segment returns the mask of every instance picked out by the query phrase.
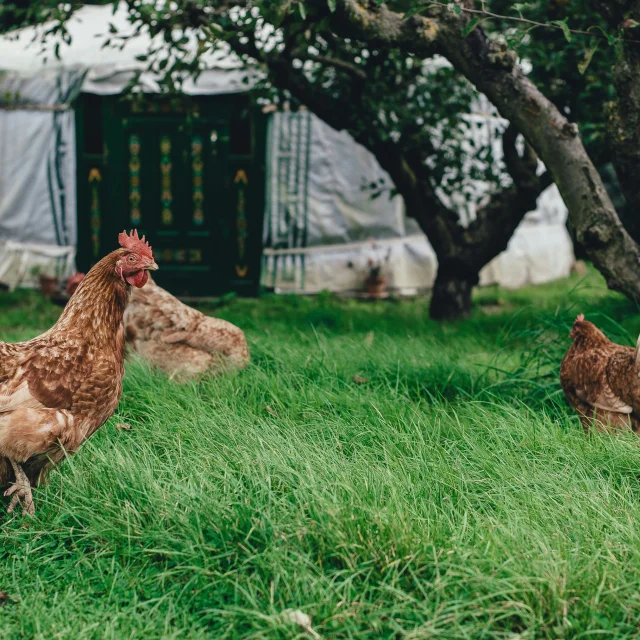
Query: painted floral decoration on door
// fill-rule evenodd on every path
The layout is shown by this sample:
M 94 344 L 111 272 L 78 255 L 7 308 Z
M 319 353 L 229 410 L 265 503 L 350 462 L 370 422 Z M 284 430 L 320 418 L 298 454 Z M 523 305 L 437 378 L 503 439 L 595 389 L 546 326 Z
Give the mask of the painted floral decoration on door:
M 129 138 L 129 175 L 130 191 L 129 195 L 130 207 L 130 221 L 133 226 L 139 226 L 141 222 L 141 202 L 140 179 L 140 151 L 141 147 L 139 135 L 132 134 Z
M 163 225 L 170 225 L 173 223 L 172 202 L 171 177 L 172 164 L 171 163 L 171 141 L 170 137 L 165 135 L 161 137 L 160 142 L 161 160 L 160 158 L 161 181 L 161 220 Z
M 93 258 L 98 261 L 100 257 L 100 241 L 101 219 L 100 203 L 99 184 L 103 180 L 99 169 L 94 167 L 89 171 L 88 181 L 90 185 L 91 194 L 90 215 L 91 238 Z
M 237 194 L 236 217 L 237 238 L 238 248 L 238 262 L 235 266 L 236 274 L 241 278 L 247 277 L 248 267 L 246 263 L 246 245 L 248 233 L 248 225 L 246 215 L 246 210 L 245 189 L 248 184 L 247 174 L 243 169 L 239 169 L 236 173 L 234 180 L 236 187 Z
M 204 165 L 202 156 L 203 146 L 203 142 L 201 136 L 193 136 L 191 145 L 192 155 L 193 187 L 193 224 L 200 227 L 204 222 L 204 212 L 203 208 L 204 202 L 203 179 L 203 173 Z

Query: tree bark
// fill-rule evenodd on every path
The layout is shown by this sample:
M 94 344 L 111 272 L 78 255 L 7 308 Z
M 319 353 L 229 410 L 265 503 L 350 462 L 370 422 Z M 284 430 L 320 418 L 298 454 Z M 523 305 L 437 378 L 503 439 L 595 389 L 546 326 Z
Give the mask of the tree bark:
M 640 226 L 637 220 L 637 212 L 640 207 L 640 181 L 637 176 L 640 165 L 640 49 L 636 43 L 624 42 L 621 51 L 621 55 L 613 69 L 613 78 L 618 100 L 608 105 L 608 145 L 620 187 L 626 201 L 626 210 L 630 221 L 620 214 L 623 223 L 632 236 L 636 239 L 640 238 Z M 633 25 L 640 20 L 640 0 L 621 0 L 616 3 L 598 1 L 594 3 L 608 20 L 612 30 L 622 29 L 626 40 L 637 39 L 640 30 Z
M 429 178 L 428 170 L 419 158 L 413 158 L 387 143 L 371 148 L 383 169 L 387 171 L 404 198 L 407 215 L 417 220 L 430 242 L 438 260 L 438 271 L 430 307 L 430 317 L 442 320 L 468 316 L 471 310 L 471 296 L 473 288 L 478 282 L 481 269 L 503 251 L 527 212 L 535 209 L 537 198 L 551 183 L 550 173 L 546 172 L 540 176 L 536 175 L 537 157 L 530 147 L 526 144 L 524 155 L 520 157 L 516 149 L 517 131 L 510 125 L 503 135 L 504 160 L 514 185 L 495 192 L 486 206 L 477 211 L 476 219 L 464 228 L 457 213 L 446 208 L 437 196 Z
M 441 53 L 492 102 L 503 116 L 516 126 L 535 150 L 550 172 L 563 198 L 578 239 L 592 261 L 604 276 L 610 288 L 621 291 L 634 300 L 640 299 L 640 249 L 625 230 L 608 196 L 598 173 L 583 147 L 576 125 L 569 122 L 524 74 L 516 62 L 516 55 L 502 43 L 488 40 L 479 25 L 465 38 L 461 32 L 471 19 L 468 14 L 431 7 L 427 16 L 413 16 L 407 19 L 383 5 L 378 6 L 358 0 L 338 0 L 338 10 L 334 18 L 335 28 L 364 40 L 383 41 L 390 46 L 399 46 L 421 57 Z M 466 3 L 459 0 L 455 3 L 466 8 Z
M 430 317 L 435 320 L 442 321 L 449 321 L 468 317 L 472 307 L 472 289 L 478 282 L 478 274 L 470 275 L 456 274 L 454 269 L 450 268 L 443 264 L 439 266 L 437 276 L 434 284 L 430 306 Z

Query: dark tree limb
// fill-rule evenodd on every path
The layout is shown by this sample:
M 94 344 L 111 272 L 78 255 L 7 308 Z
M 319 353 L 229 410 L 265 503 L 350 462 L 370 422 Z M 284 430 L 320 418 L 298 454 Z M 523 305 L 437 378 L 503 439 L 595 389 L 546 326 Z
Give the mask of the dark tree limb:
M 303 60 L 307 60 L 326 65 L 345 71 L 358 80 L 363 81 L 367 79 L 366 73 L 355 65 L 341 59 L 329 56 L 312 54 L 301 51 L 294 51 L 292 56 Z
M 338 130 L 348 130 L 355 140 L 370 150 L 390 176 L 404 200 L 407 214 L 417 220 L 430 242 L 438 259 L 439 267 L 431 304 L 431 316 L 438 319 L 449 319 L 467 316 L 471 310 L 471 290 L 478 283 L 480 270 L 507 247 L 509 240 L 527 212 L 535 208 L 538 195 L 552 183 L 550 172 L 537 176 L 537 155 L 527 143 L 523 156 L 519 155 L 516 148 L 517 131 L 514 126 L 509 127 L 503 139 L 505 164 L 514 184 L 492 194 L 485 206 L 478 210 L 476 219 L 466 227 L 461 224 L 458 213 L 448 208 L 438 195 L 427 161 L 433 150 L 430 140 L 426 140 L 420 127 L 404 131 L 399 140 L 391 141 L 374 121 L 364 130 L 356 124 L 371 115 L 366 112 L 356 88 L 349 98 L 349 109 L 344 108 L 345 96 L 335 97 L 323 87 L 310 81 L 303 72 L 292 64 L 294 57 L 305 58 L 296 54 L 295 37 L 285 37 L 285 48 L 279 52 L 264 54 L 245 33 L 243 38 L 232 38 L 229 42 L 235 51 L 266 63 L 275 86 L 288 91 L 329 125 Z M 356 87 L 365 79 L 344 65 L 336 65 L 327 60 L 317 60 L 356 77 Z M 382 11 L 382 23 L 389 14 L 383 6 L 375 11 Z M 402 38 L 406 33 L 399 29 Z

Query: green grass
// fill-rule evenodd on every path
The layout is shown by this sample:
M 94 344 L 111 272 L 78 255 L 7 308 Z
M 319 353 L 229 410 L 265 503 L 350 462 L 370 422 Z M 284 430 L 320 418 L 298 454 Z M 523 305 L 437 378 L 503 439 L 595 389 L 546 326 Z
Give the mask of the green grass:
M 254 362 L 238 375 L 178 386 L 138 362 L 128 364 L 123 398 L 117 415 L 35 493 L 36 518 L 5 518 L 0 527 L 0 588 L 12 597 L 0 611 L 0 638 L 311 638 L 281 613 L 299 609 L 311 616 L 314 631 L 324 638 L 531 638 L 638 637 L 640 614 L 640 448 L 635 437 L 584 436 L 578 421 L 562 400 L 556 375 L 573 317 L 583 311 L 617 340 L 632 344 L 640 328 L 640 313 L 630 302 L 608 291 L 594 272 L 585 277 L 512 293 L 489 288 L 478 293 L 472 319 L 440 326 L 426 319 L 427 300 L 360 303 L 332 298 L 269 297 L 259 301 L 235 300 L 215 312 L 246 330 Z M 0 339 L 23 340 L 50 326 L 59 311 L 30 293 L 0 295 Z M 116 430 L 115 422 L 131 423 L 131 431 Z

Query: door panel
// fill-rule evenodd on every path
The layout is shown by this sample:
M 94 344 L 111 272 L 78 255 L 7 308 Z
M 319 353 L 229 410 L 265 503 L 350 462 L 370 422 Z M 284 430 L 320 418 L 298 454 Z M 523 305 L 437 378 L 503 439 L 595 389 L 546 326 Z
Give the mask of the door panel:
M 210 125 L 201 122 L 191 125 L 182 120 L 153 121 L 130 118 L 124 120 L 127 142 L 128 224 L 146 234 L 154 250 L 154 255 L 160 267 L 156 278 L 159 284 L 180 295 L 208 295 L 226 290 L 229 283 L 224 273 L 224 260 L 227 253 L 223 232 L 227 218 L 228 133 L 225 125 L 214 123 Z
M 184 97 L 176 101 L 154 96 L 137 103 L 120 97 L 96 97 L 89 100 L 81 99 L 77 114 L 78 148 L 78 196 L 79 266 L 85 272 L 99 257 L 117 248 L 116 235 L 124 229 L 137 228 L 152 244 L 160 269 L 154 277 L 175 295 L 214 296 L 232 291 L 253 296 L 259 291 L 261 240 L 264 201 L 266 118 L 247 109 L 248 102 L 244 96 Z M 85 111 L 97 102 L 101 107 L 87 120 Z M 101 144 L 86 146 L 99 132 Z

